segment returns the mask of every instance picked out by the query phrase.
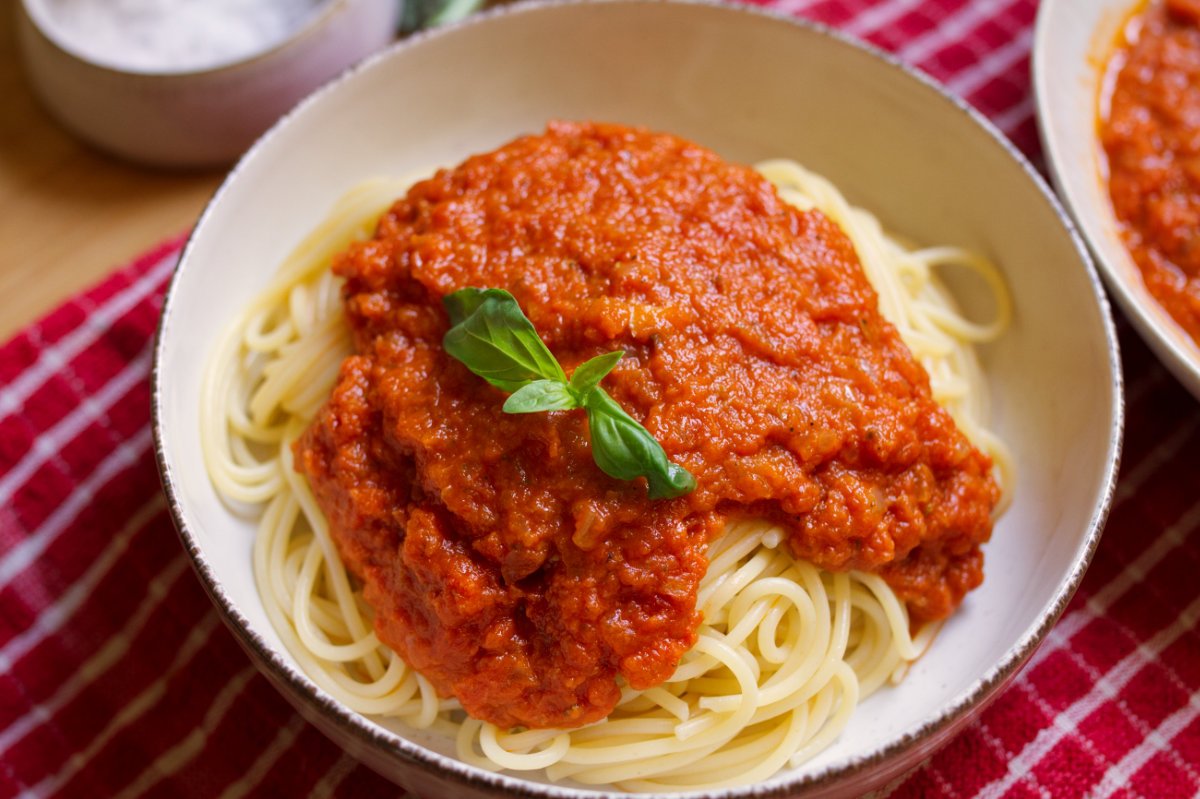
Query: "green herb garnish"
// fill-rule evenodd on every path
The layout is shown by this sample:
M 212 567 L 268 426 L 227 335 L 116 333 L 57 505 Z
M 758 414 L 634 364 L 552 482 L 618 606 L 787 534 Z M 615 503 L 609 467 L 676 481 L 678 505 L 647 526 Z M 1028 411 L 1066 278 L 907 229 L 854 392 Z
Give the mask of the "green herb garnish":
M 508 413 L 526 413 L 583 408 L 587 414 L 594 460 L 601 471 L 622 481 L 644 476 L 648 482 L 648 496 L 653 499 L 675 498 L 695 490 L 696 480 L 686 469 L 668 460 L 662 447 L 645 428 L 625 412 L 599 384 L 624 355 L 622 351 L 609 352 L 580 364 L 569 379 L 510 293 L 499 289 L 465 288 L 442 299 L 452 325 L 442 341 L 446 352 L 497 388 L 510 393 L 502 409 Z

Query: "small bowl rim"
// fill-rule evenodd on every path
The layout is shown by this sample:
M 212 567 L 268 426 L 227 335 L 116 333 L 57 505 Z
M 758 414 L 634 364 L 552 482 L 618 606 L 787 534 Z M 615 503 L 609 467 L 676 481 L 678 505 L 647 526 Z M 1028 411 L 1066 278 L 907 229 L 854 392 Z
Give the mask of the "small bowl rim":
M 46 24 L 43 8 L 36 8 L 39 0 L 19 0 L 17 7 L 26 17 L 34 31 L 49 45 L 62 55 L 79 63 L 108 74 L 150 81 L 159 81 L 221 75 L 268 60 L 318 34 L 332 16 L 353 0 L 321 0 L 299 26 L 266 48 L 229 61 L 222 61 L 207 67 L 194 67 L 175 69 L 154 69 L 128 68 L 94 59 L 76 49 L 54 32 L 53 26 Z
M 1114 499 L 1125 418 L 1123 377 L 1118 339 L 1110 305 L 1093 262 L 1074 222 L 1032 164 L 985 116 L 916 67 L 903 62 L 897 56 L 825 24 L 739 1 L 715 0 L 525 0 L 519 3 L 494 7 L 451 24 L 413 34 L 372 55 L 315 90 L 268 129 L 238 161 L 207 204 L 187 240 L 164 297 L 163 308 L 155 336 L 152 375 L 152 423 L 156 459 L 171 515 L 196 574 L 228 627 L 256 664 L 298 709 L 313 707 L 357 744 L 390 759 L 419 767 L 435 778 L 530 799 L 623 799 L 627 793 L 538 782 L 474 767 L 391 732 L 334 700 L 250 627 L 249 621 L 229 598 L 190 529 L 172 467 L 167 458 L 164 433 L 163 347 L 180 280 L 199 233 L 234 181 L 290 120 L 355 76 L 400 51 L 496 19 L 566 7 L 603 5 L 699 7 L 733 14 L 750 14 L 826 37 L 902 71 L 973 121 L 1017 164 L 1039 192 L 1068 235 L 1090 283 L 1104 332 L 1113 409 L 1104 472 L 1085 534 L 1046 607 L 996 664 L 924 722 L 874 749 L 821 768 L 760 783 L 708 790 L 644 794 L 649 799 L 783 799 L 804 791 L 833 789 L 841 780 L 933 741 L 936 749 L 994 699 L 1043 642 L 1079 586 L 1095 552 Z

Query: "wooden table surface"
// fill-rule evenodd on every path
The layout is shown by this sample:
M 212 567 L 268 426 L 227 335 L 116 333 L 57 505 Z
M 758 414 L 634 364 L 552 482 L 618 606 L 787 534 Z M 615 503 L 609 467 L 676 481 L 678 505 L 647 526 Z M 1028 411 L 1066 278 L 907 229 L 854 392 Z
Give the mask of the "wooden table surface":
M 223 176 L 223 172 L 170 172 L 134 166 L 95 151 L 65 132 L 40 106 L 25 81 L 16 46 L 14 4 L 0 3 L 0 343 L 65 299 L 154 245 L 191 227 Z

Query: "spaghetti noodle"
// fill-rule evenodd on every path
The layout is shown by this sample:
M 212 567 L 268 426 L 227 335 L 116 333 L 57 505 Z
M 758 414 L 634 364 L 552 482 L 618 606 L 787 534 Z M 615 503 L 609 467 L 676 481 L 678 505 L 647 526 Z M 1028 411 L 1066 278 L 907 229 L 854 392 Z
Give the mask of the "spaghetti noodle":
M 228 501 L 260 515 L 253 568 L 268 616 L 287 648 L 321 689 L 358 713 L 399 718 L 411 726 L 453 734 L 460 758 L 481 768 L 542 772 L 551 779 L 637 791 L 685 790 L 758 781 L 813 756 L 839 736 L 858 701 L 902 674 L 936 634 L 936 623 L 911 636 L 908 612 L 882 578 L 874 574 L 824 572 L 786 552 L 784 530 L 760 519 L 735 518 L 709 547 L 709 567 L 700 585 L 696 607 L 704 614 L 697 641 L 667 682 L 642 692 L 623 687 L 617 708 L 600 722 L 571 730 L 507 729 L 466 717 L 455 700 L 439 698 L 431 684 L 379 641 L 372 629 L 372 611 L 346 573 L 323 516 L 304 478 L 293 469 L 291 447 L 326 399 L 352 342 L 343 320 L 339 282 L 328 268 L 334 254 L 371 234 L 376 220 L 407 183 L 377 181 L 357 186 L 338 203 L 329 217 L 294 250 L 269 285 L 229 328 L 211 356 L 204 386 L 201 423 L 206 465 L 218 492 Z M 1008 294 L 995 268 L 979 256 L 956 248 L 911 249 L 885 234 L 873 215 L 849 205 L 833 185 L 790 161 L 770 161 L 758 167 L 787 201 L 801 209 L 817 207 L 847 233 L 879 298 L 880 309 L 929 373 L 934 396 L 974 443 L 993 457 L 1001 487 L 1012 486 L 1013 463 L 1001 441 L 985 427 L 987 391 L 971 345 L 999 336 L 1011 315 Z M 982 326 L 960 315 L 935 273 L 945 266 L 962 266 L 983 278 L 995 301 L 996 319 Z

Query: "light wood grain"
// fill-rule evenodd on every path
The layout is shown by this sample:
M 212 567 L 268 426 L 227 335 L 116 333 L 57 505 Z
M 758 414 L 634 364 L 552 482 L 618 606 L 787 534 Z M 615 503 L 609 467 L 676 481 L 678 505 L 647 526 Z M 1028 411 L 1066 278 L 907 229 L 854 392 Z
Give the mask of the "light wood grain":
M 12 5 L 0 3 L 0 342 L 77 292 L 152 246 L 191 227 L 223 176 L 221 172 L 172 173 L 133 166 L 95 151 L 65 132 L 39 105 L 27 85 L 19 63 Z

